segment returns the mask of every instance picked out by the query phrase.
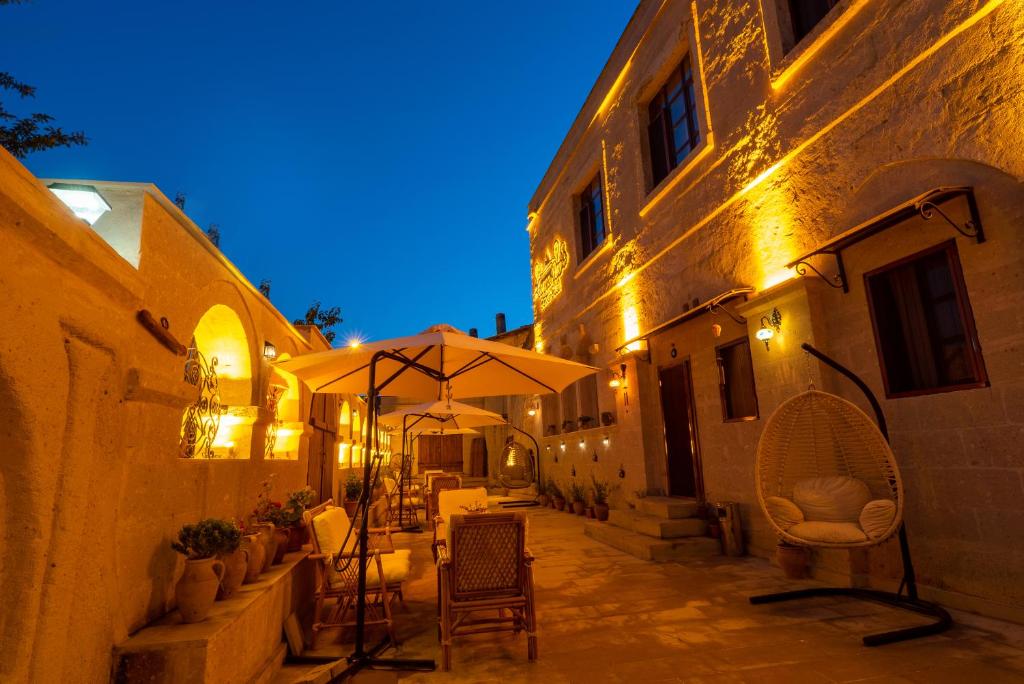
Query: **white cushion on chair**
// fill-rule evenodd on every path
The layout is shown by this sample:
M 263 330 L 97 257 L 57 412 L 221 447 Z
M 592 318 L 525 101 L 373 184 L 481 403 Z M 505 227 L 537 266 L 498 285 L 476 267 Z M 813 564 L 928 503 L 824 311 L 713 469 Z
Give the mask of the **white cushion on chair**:
M 891 527 L 896 514 L 896 503 L 887 499 L 876 499 L 867 503 L 862 510 L 859 517 L 860 526 L 869 538 L 875 540 L 881 538 Z
M 765 498 L 764 503 L 767 510 L 768 514 L 782 530 L 787 530 L 794 525 L 804 522 L 805 518 L 803 513 L 797 505 L 788 499 L 781 497 L 772 496 Z
M 864 482 L 854 478 L 842 476 L 834 476 L 807 479 L 796 483 L 793 490 L 793 501 L 801 510 L 807 521 L 840 522 L 857 522 L 864 507 L 871 499 L 870 491 Z
M 468 489 L 450 489 L 442 490 L 438 495 L 438 509 L 437 513 L 446 523 L 452 514 L 463 514 L 473 512 L 481 512 L 472 509 L 482 508 L 486 510 L 488 502 L 486 489 L 482 487 Z
M 322 553 L 336 555 L 342 548 L 342 544 L 350 527 L 350 522 L 344 508 L 329 508 L 315 517 L 313 521 L 313 532 L 316 536 L 317 542 Z M 355 549 L 355 544 L 358 534 L 354 529 L 346 542 L 344 552 L 349 553 Z
M 867 541 L 867 536 L 856 523 L 846 522 L 805 521 L 794 525 L 788 529 L 787 533 L 802 540 L 813 542 L 836 543 L 853 543 Z
M 391 553 L 381 553 L 381 562 L 385 579 L 389 586 L 389 590 L 393 589 L 400 583 L 406 580 L 409 574 L 411 566 L 411 550 L 405 549 L 399 549 Z M 371 560 L 367 566 L 367 589 L 375 589 L 379 587 L 379 577 L 376 563 Z M 331 587 L 338 587 L 344 582 L 344 578 L 341 574 L 334 570 L 332 566 L 328 581 Z

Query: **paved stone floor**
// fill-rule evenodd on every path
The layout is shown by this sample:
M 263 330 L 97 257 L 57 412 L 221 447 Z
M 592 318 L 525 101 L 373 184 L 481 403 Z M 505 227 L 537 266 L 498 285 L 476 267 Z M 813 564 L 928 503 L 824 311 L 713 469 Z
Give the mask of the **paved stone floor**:
M 465 637 L 454 642 L 451 673 L 403 673 L 398 678 L 404 682 L 749 682 L 966 682 L 981 683 L 1024 682 L 1024 627 L 959 613 L 956 626 L 943 635 L 875 648 L 862 647 L 861 635 L 918 623 L 919 617 L 879 605 L 842 598 L 814 599 L 772 606 L 750 606 L 749 595 L 794 588 L 769 562 L 753 558 L 658 564 L 635 559 L 582 535 L 582 519 L 548 510 L 532 510 L 528 544 L 536 557 L 535 580 L 539 622 L 539 661 L 528 663 L 525 637 L 509 633 Z M 430 533 L 396 535 L 397 544 L 414 548 L 414 576 L 406 589 L 406 606 L 395 613 L 401 647 L 386 653 L 393 656 L 439 658 L 435 619 L 436 581 L 429 553 Z M 280 673 L 279 682 L 326 680 L 323 670 L 290 666 Z M 326 632 L 327 649 L 348 652 L 350 645 L 338 643 L 338 632 Z M 396 674 L 374 673 L 364 681 L 395 681 Z

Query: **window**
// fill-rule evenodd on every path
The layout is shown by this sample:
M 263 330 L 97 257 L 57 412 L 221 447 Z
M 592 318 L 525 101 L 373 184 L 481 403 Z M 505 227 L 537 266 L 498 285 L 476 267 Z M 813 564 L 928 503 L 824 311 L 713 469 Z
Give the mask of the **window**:
M 721 399 L 724 421 L 736 421 L 753 420 L 758 418 L 758 407 L 749 341 L 745 337 L 716 348 L 716 358 L 719 370 Z
M 652 186 L 657 186 L 696 147 L 700 140 L 695 101 L 693 74 L 689 54 L 686 54 L 661 89 L 648 105 L 648 135 Z
M 777 0 L 780 20 L 783 37 L 784 48 L 787 52 L 794 47 L 816 27 L 840 0 Z
M 955 241 L 951 241 L 864 275 L 866 288 L 887 397 L 896 397 L 986 386 L 987 378 L 961 270 Z
M 606 236 L 601 177 L 599 172 L 593 180 L 578 196 L 578 228 L 580 237 L 579 246 L 579 260 L 582 261 L 603 243 Z

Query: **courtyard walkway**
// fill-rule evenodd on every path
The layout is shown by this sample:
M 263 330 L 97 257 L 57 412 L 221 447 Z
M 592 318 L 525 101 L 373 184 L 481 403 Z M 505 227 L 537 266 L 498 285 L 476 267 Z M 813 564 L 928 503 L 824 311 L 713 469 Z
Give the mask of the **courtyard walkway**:
M 916 623 L 914 616 L 882 606 L 845 599 L 820 599 L 773 606 L 749 606 L 747 596 L 794 587 L 768 562 L 753 558 L 658 564 L 641 561 L 584 537 L 580 518 L 545 509 L 530 511 L 529 545 L 536 558 L 535 577 L 539 624 L 539 661 L 528 663 L 525 637 L 506 634 L 465 637 L 454 641 L 452 672 L 399 674 L 401 682 L 610 682 L 784 682 L 788 684 L 808 682 L 1024 682 L 1024 627 L 958 613 L 956 626 L 944 635 L 871 649 L 860 645 L 861 635 Z M 405 609 L 394 614 L 402 647 L 385 655 L 439 658 L 435 614 L 436 580 L 430 560 L 430 533 L 397 535 L 397 543 L 414 549 L 415 579 L 408 584 Z M 313 671 L 287 667 L 278 681 L 318 681 Z M 395 681 L 394 673 L 367 673 L 356 681 Z M 325 634 L 325 641 L 337 641 L 337 632 Z M 371 644 L 380 637 L 372 632 Z

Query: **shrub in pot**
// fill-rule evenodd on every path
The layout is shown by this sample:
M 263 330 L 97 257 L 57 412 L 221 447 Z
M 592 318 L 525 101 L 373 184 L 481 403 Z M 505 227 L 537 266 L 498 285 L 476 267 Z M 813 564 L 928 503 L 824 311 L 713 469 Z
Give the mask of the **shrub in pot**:
M 593 417 L 584 415 L 579 417 L 578 420 L 579 427 L 582 431 L 593 427 L 594 420 Z
M 586 488 L 574 479 L 570 482 L 569 493 L 569 497 L 572 502 L 573 512 L 577 515 L 583 515 L 585 512 Z
M 175 551 L 185 556 L 185 571 L 176 586 L 176 602 L 183 621 L 189 623 L 202 621 L 208 613 L 216 597 L 225 569 L 224 563 L 216 558 L 217 554 L 237 548 L 242 532 L 233 522 L 211 518 L 202 520 L 197 523 L 184 525 L 179 532 L 177 541 L 170 544 Z
M 607 481 L 597 479 L 592 473 L 591 477 L 592 483 L 591 492 L 595 517 L 600 521 L 605 521 L 608 519 L 609 511 L 608 499 L 610 494 L 611 487 Z
M 248 573 L 250 552 L 249 547 L 243 547 L 244 532 L 241 527 L 236 521 L 232 521 L 238 532 L 237 539 L 231 543 L 217 555 L 217 559 L 224 563 L 224 572 L 217 596 L 217 600 L 222 600 L 230 597 L 243 584 Z
M 553 480 L 549 480 L 548 484 L 549 490 L 549 495 L 551 498 L 554 509 L 558 511 L 564 510 L 566 503 L 565 497 L 559 485 Z
M 615 424 L 615 415 L 611 412 L 606 411 L 601 413 L 601 419 L 602 425 L 606 426 L 610 426 Z
M 350 520 L 354 518 L 356 514 L 358 506 L 358 500 L 362 492 L 362 481 L 355 472 L 350 472 L 346 480 L 344 487 L 344 497 L 343 506 Z
M 309 530 L 303 519 L 303 513 L 312 503 L 315 494 L 312 488 L 308 486 L 290 493 L 283 508 L 290 512 L 288 525 L 288 535 L 287 552 L 299 552 L 308 539 Z

